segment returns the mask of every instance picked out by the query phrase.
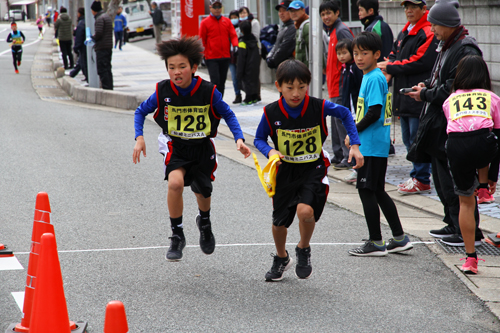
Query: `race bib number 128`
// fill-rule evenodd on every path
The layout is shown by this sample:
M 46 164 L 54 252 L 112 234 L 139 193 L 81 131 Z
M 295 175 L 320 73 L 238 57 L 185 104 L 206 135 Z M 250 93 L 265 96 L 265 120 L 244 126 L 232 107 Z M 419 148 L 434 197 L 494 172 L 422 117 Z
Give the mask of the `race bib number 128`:
M 209 109 L 210 105 L 200 106 L 185 106 L 181 107 L 169 105 L 168 112 L 168 134 L 172 136 L 188 139 L 198 139 L 207 137 L 210 135 L 211 127 L 211 122 L 209 116 Z

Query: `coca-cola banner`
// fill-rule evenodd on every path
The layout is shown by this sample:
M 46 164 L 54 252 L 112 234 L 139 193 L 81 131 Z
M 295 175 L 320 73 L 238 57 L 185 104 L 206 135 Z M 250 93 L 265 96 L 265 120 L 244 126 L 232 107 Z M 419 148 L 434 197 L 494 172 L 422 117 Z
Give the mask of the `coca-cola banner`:
M 199 22 L 198 17 L 205 14 L 204 9 L 204 0 L 181 0 L 181 36 L 194 36 L 199 34 L 199 28 L 198 24 Z

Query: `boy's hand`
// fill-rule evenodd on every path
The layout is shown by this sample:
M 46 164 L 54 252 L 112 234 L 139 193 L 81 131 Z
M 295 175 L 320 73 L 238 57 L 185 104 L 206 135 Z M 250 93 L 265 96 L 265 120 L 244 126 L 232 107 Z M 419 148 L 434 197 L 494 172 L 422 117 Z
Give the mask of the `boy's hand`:
M 138 163 L 136 162 L 140 162 L 140 154 L 142 150 L 144 157 L 146 157 L 146 147 L 145 142 L 143 136 L 139 136 L 136 138 L 136 142 L 133 153 L 133 163 L 136 164 Z
M 493 195 L 496 191 L 497 182 L 494 182 L 490 180 L 488 180 L 489 190 L 490 195 Z
M 353 145 L 350 147 L 348 163 L 350 163 L 353 157 L 354 157 L 356 161 L 356 165 L 352 168 L 354 169 L 358 169 L 361 168 L 364 164 L 364 156 L 360 153 L 359 149 L 359 145 L 355 144 L 357 145 Z
M 280 161 L 276 162 L 276 166 L 277 164 L 278 166 L 282 164 L 281 159 L 284 158 L 284 155 L 280 153 L 280 152 L 275 149 L 271 149 L 268 154 L 268 158 L 276 154 L 278 154 L 280 158 Z
M 246 146 L 242 139 L 238 139 L 236 143 L 237 147 L 237 150 L 241 152 L 244 156 L 245 158 L 249 157 L 251 153 L 250 149 Z

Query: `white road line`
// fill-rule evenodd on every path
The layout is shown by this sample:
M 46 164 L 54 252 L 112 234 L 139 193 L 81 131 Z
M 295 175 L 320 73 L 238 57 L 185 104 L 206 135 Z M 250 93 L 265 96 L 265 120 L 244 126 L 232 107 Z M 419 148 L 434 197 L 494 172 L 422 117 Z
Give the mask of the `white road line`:
M 122 248 L 106 249 L 97 249 L 75 250 L 63 250 L 57 252 L 59 253 L 72 253 L 95 252 L 120 251 L 146 250 L 157 249 L 165 249 L 170 246 L 153 246 L 151 247 Z M 274 243 L 248 243 L 246 244 L 217 244 L 216 247 L 233 247 L 256 246 L 274 246 Z M 316 246 L 352 246 L 361 245 L 365 243 L 311 243 L 311 245 Z M 412 242 L 412 244 L 433 244 L 436 242 L 426 242 L 419 241 L 415 242 Z M 15 252 L 14 255 L 25 255 L 31 252 Z M 199 245 L 187 245 L 186 248 L 195 248 L 199 247 Z M 297 243 L 287 243 L 288 246 L 295 246 Z
M 38 39 L 28 44 L 23 44 L 23 48 L 26 47 L 30 46 L 36 43 L 40 42 L 41 39 Z M 7 49 L 9 50 L 6 50 L 2 52 L 0 52 L 0 56 L 4 55 L 4 54 L 12 52 L 11 49 Z
M 22 313 L 23 309 L 24 299 L 25 292 L 23 291 L 21 292 L 13 292 L 11 293 L 16 302 L 18 306 Z
M 21 270 L 25 268 L 20 264 L 20 263 L 15 256 L 10 256 L 12 257 L 0 257 L 0 271 L 5 270 Z

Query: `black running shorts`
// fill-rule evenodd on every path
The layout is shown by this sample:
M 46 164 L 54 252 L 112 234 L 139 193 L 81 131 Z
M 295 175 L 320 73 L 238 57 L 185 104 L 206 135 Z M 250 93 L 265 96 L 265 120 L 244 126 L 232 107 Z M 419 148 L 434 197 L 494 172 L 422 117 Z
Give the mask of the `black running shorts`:
M 356 189 L 368 189 L 376 192 L 385 190 L 385 180 L 388 158 L 383 157 L 364 156 L 364 165 L 358 170 L 357 174 L 357 178 Z

